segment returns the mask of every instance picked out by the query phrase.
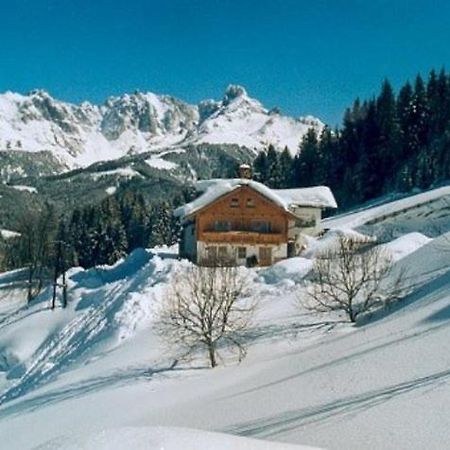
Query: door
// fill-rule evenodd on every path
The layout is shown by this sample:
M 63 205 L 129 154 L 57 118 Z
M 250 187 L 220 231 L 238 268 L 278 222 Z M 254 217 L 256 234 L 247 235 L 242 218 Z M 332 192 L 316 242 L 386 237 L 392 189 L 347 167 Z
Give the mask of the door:
M 270 247 L 260 247 L 259 250 L 259 265 L 264 266 L 271 265 L 272 263 L 272 248 Z

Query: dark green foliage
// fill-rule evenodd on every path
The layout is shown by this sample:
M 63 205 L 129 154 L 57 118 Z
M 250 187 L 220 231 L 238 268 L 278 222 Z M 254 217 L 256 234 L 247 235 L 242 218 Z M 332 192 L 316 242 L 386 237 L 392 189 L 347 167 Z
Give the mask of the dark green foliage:
M 320 178 L 321 164 L 321 159 L 319 149 L 319 143 L 317 134 L 314 129 L 310 129 L 303 138 L 300 147 L 300 151 L 295 158 L 294 169 L 294 184 L 300 186 L 312 186 L 316 185 L 319 178 Z
M 279 188 L 289 188 L 292 183 L 292 179 L 291 168 L 293 163 L 293 159 L 289 150 L 286 146 L 279 156 L 280 184 Z
M 319 137 L 312 128 L 303 138 L 298 153 L 291 164 L 286 160 L 281 164 L 281 155 L 279 161 L 282 187 L 302 187 L 326 184 L 332 189 L 341 207 L 347 207 L 361 203 L 393 191 L 410 191 L 415 188 L 425 189 L 450 179 L 450 78 L 442 69 L 439 74 L 431 70 L 427 83 L 418 75 L 413 85 L 406 83 L 396 96 L 389 82 L 385 79 L 378 97 L 362 102 L 358 99 L 346 111 L 341 129 L 333 132 L 326 127 Z M 261 174 L 259 180 L 273 187 L 278 187 L 277 179 L 269 169 L 272 163 L 268 162 L 269 151 L 259 153 L 254 163 L 254 171 Z
M 262 152 L 259 152 L 253 163 L 253 167 L 254 175 L 255 180 L 263 182 L 266 182 L 267 178 L 268 170 L 268 165 L 266 153 L 265 151 L 260 151 Z
M 193 193 L 188 191 L 170 201 L 147 202 L 141 194 L 132 189 L 127 188 L 113 196 L 107 198 L 99 204 L 85 207 L 81 209 L 75 209 L 67 224 L 64 239 L 67 245 L 67 254 L 70 265 L 79 265 L 86 268 L 101 264 L 111 264 L 135 249 L 140 248 L 152 247 L 158 245 L 171 245 L 177 242 L 180 228 L 179 222 L 172 214 L 174 208 L 192 197 Z

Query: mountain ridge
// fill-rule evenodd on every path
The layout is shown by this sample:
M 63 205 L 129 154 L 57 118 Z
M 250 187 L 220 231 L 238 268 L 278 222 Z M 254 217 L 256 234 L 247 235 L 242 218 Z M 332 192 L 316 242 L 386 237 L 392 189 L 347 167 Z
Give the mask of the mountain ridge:
M 44 90 L 34 90 L 25 95 L 8 91 L 0 95 L 0 150 L 8 150 L 33 153 L 50 151 L 61 167 L 61 171 L 88 166 L 96 162 L 117 159 L 130 154 L 179 148 L 200 144 L 236 144 L 246 148 L 251 155 L 269 144 L 281 149 L 287 146 L 294 154 L 303 135 L 312 127 L 319 131 L 325 126 L 319 119 L 311 116 L 295 118 L 281 114 L 277 108 L 268 110 L 257 100 L 250 97 L 241 85 L 228 85 L 222 100 L 207 99 L 193 105 L 169 95 L 161 95 L 150 92 L 138 92 L 108 97 L 103 104 L 97 105 L 86 101 L 76 104 L 57 100 Z

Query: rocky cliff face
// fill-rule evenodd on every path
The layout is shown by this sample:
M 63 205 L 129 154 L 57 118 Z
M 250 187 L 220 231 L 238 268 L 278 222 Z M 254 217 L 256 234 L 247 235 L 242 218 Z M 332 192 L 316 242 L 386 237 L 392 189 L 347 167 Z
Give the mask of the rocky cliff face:
M 311 117 L 297 119 L 283 115 L 275 109 L 269 111 L 258 101 L 250 97 L 242 86 L 229 85 L 221 101 L 206 100 L 197 105 L 190 105 L 171 96 L 137 92 L 109 98 L 101 107 L 87 102 L 77 105 L 62 102 L 53 98 L 45 91 L 37 90 L 25 95 L 8 92 L 0 96 L 0 150 L 5 150 L 35 153 L 50 152 L 61 171 L 78 167 L 84 167 L 96 162 L 115 159 L 131 154 L 180 148 L 201 144 L 237 144 L 253 152 L 271 143 L 280 149 L 287 145 L 294 154 L 302 137 L 309 127 L 315 127 L 319 132 L 323 125 L 319 120 Z

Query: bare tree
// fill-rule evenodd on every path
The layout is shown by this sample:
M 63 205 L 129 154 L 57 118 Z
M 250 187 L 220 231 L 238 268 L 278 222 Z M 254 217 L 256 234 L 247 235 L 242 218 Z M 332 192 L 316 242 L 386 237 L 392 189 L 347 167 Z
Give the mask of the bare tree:
M 217 363 L 219 346 L 226 345 L 231 349 L 237 349 L 240 361 L 245 355 L 246 351 L 243 333 L 248 329 L 255 307 L 254 301 L 244 297 L 247 290 L 247 281 L 238 268 L 224 265 L 209 267 L 191 265 L 176 274 L 161 308 L 159 326 L 160 334 L 171 344 L 180 347 L 187 355 L 198 349 L 206 350 L 211 367 L 215 367 Z
M 11 267 L 22 267 L 26 266 L 28 269 L 28 278 L 27 301 L 30 302 L 41 290 L 45 281 L 49 279 L 52 262 L 53 241 L 56 228 L 54 211 L 48 204 L 43 210 L 34 212 L 30 211 L 19 219 L 16 228 L 20 234 L 12 241 L 12 245 L 8 247 L 8 259 Z
M 336 247 L 318 255 L 309 279 L 305 281 L 305 288 L 304 292 L 310 308 L 319 311 L 324 311 L 340 310 L 345 312 L 351 322 L 355 322 L 358 316 L 378 306 L 390 304 L 394 300 L 401 296 L 403 273 L 399 272 L 388 279 L 388 277 L 392 272 L 392 260 L 386 252 L 379 246 L 367 246 L 340 235 Z

